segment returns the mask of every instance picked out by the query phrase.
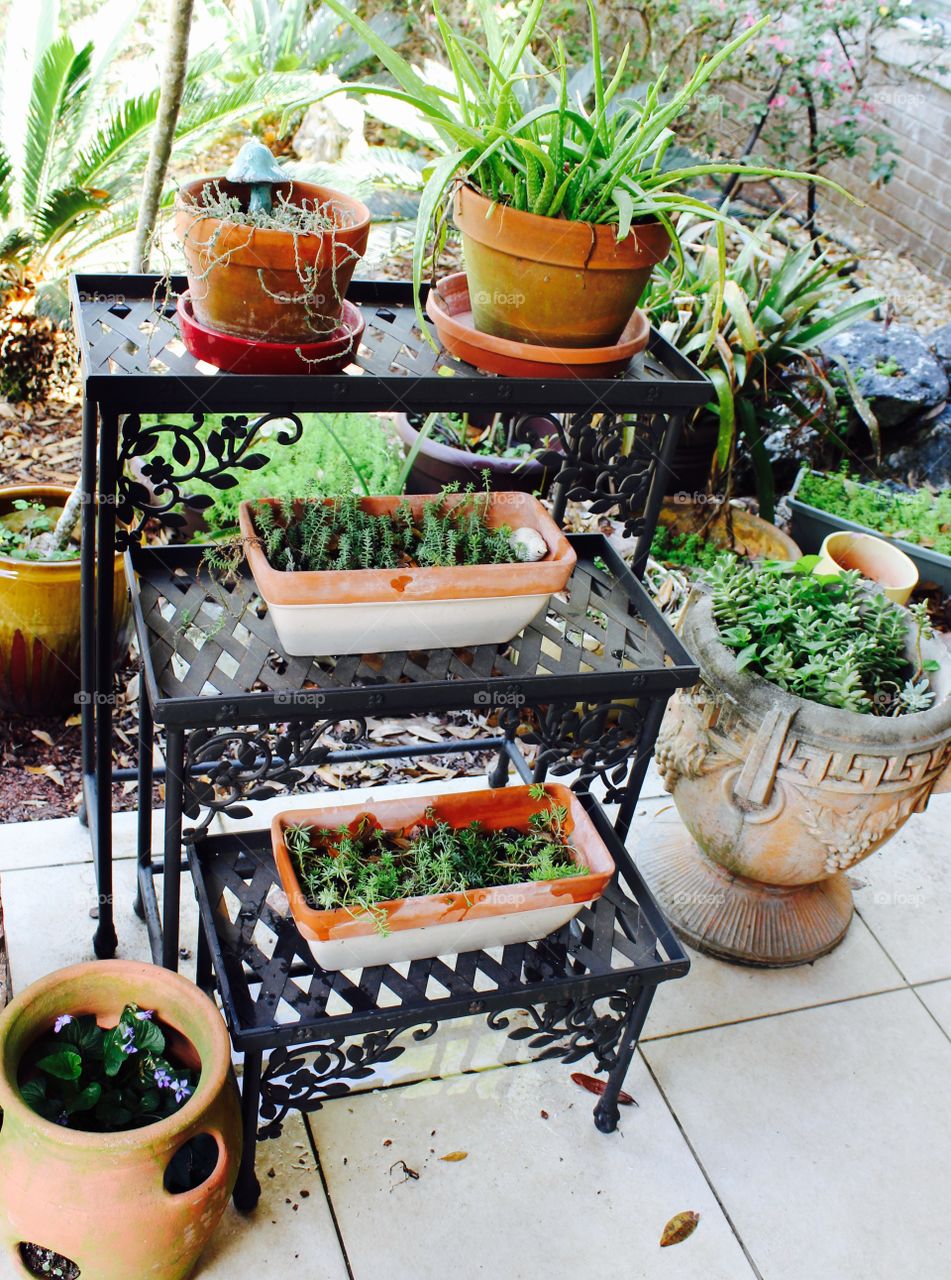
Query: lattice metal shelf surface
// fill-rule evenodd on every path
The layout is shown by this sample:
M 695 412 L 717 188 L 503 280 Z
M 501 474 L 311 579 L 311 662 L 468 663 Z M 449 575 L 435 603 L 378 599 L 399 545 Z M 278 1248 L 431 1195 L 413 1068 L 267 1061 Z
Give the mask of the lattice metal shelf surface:
M 347 297 L 360 308 L 367 326 L 351 367 L 337 375 L 265 376 L 224 374 L 192 357 L 182 342 L 175 310 L 177 296 L 188 286 L 184 277 L 174 276 L 167 282 L 155 275 L 81 275 L 72 278 L 73 313 L 88 396 L 117 411 L 242 412 L 321 405 L 356 410 L 452 410 L 474 405 L 513 410 L 677 410 L 704 405 L 711 395 L 708 379 L 653 330 L 647 351 L 635 358 L 623 376 L 613 379 L 548 379 L 500 377 L 483 373 L 431 345 L 418 326 L 409 282 L 354 280 Z
M 189 845 L 189 864 L 197 891 L 203 929 L 236 1049 L 270 1047 L 360 1034 L 387 1026 L 413 1024 L 553 1001 L 570 993 L 589 997 L 684 975 L 690 964 L 598 805 L 586 796 L 590 811 L 620 870 L 602 898 L 584 908 L 570 924 L 541 941 L 360 970 L 325 971 L 317 965 L 289 913 L 273 860 L 268 832 L 205 837 Z
M 517 704 L 523 698 L 535 702 L 664 692 L 696 683 L 697 669 L 636 578 L 602 535 L 571 535 L 578 562 L 565 591 L 509 645 L 339 657 L 300 658 L 283 655 L 271 621 L 245 566 L 231 585 L 215 580 L 204 563 L 202 547 L 132 548 L 127 561 L 137 627 L 154 714 L 159 722 L 203 725 L 375 713 Z

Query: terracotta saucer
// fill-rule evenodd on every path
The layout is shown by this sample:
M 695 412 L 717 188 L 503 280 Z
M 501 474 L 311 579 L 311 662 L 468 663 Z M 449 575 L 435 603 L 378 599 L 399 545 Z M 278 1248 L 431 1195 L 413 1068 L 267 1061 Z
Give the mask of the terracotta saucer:
M 339 372 L 352 362 L 365 327 L 365 321 L 359 308 L 344 300 L 340 326 L 317 341 L 303 343 L 254 341 L 222 333 L 204 326 L 195 317 L 189 295 L 186 290 L 178 299 L 177 310 L 183 342 L 193 356 L 216 367 L 223 373 L 244 374 L 326 374 Z
M 624 372 L 633 357 L 646 347 L 651 329 L 644 312 L 636 309 L 616 345 L 589 348 L 573 348 L 530 345 L 484 333 L 476 329 L 473 322 L 466 274 L 461 272 L 444 277 L 428 294 L 426 310 L 446 351 L 486 372 L 514 376 L 543 378 L 612 377 Z

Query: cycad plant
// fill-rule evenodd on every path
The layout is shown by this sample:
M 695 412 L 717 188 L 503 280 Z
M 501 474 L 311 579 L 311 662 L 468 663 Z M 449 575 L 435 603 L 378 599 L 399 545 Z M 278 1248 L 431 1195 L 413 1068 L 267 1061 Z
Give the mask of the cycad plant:
M 349 91 L 398 99 L 419 113 L 433 129 L 438 150 L 420 205 L 414 259 L 414 281 L 418 292 L 431 235 L 447 190 L 460 176 L 493 201 L 544 216 L 614 226 L 623 240 L 637 222 L 661 221 L 679 254 L 676 221 L 684 211 L 712 212 L 687 190 L 690 184 L 713 175 L 734 174 L 816 180 L 809 175 L 728 160 L 664 167 L 665 156 L 674 141 L 676 123 L 722 64 L 736 58 L 771 20 L 766 16 L 700 62 L 681 88 L 667 95 L 664 70 L 638 100 L 621 96 L 629 50 L 625 48 L 610 77 L 603 64 L 595 0 L 587 0 L 594 102 L 590 109 L 569 93 L 569 65 L 564 43 L 542 34 L 543 0 L 532 0 L 519 26 L 504 22 L 493 0 L 474 0 L 474 15 L 485 42 L 474 40 L 448 24 L 438 0 L 432 3 L 454 87 L 427 83 L 409 61 L 382 41 L 344 0 L 325 0 L 325 4 L 351 25 L 375 53 L 396 84 L 360 82 Z
M 134 229 L 143 170 L 160 97 L 157 86 L 142 93 L 115 87 L 115 40 L 107 56 L 98 57 L 92 42 L 77 47 L 69 33 L 48 32 L 43 20 L 45 8 L 36 6 L 36 57 L 28 74 L 29 96 L 25 131 L 13 153 L 0 144 L 0 285 L 36 286 L 38 309 L 62 320 L 67 308 L 63 277 L 80 260 Z M 224 52 L 211 52 L 191 62 L 175 137 L 175 157 L 180 163 L 231 126 L 279 101 L 282 108 L 304 105 L 312 97 L 307 77 L 264 75 L 221 90 L 211 88 L 211 71 Z M 169 184 L 161 202 L 167 207 L 173 199 L 173 186 Z
M 743 232 L 745 243 L 728 263 L 723 228 L 706 220 L 682 232 L 683 256 L 680 271 L 656 269 L 645 302 L 662 334 L 699 365 L 712 381 L 717 399 L 698 413 L 715 413 L 718 425 L 717 442 L 711 468 L 711 482 L 730 487 L 737 444 L 741 438 L 748 450 L 754 467 L 761 513 L 766 519 L 773 519 L 774 495 L 771 464 L 763 443 L 765 411 L 781 399 L 804 421 L 835 420 L 836 392 L 811 354 L 821 342 L 870 314 L 884 299 L 871 288 L 855 289 L 849 283 L 850 262 L 831 263 L 825 254 L 814 257 L 811 245 L 781 250 L 771 235 L 772 219 L 751 232 Z M 807 370 L 821 402 L 819 408 L 801 399 L 790 372 Z

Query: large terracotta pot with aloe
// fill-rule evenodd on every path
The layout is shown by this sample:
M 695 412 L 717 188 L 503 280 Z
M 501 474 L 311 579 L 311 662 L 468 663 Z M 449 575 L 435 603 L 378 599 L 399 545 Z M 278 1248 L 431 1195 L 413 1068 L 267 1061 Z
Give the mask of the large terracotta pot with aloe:
M 566 48 L 543 32 L 545 0 L 532 0 L 515 16 L 502 16 L 496 0 L 475 0 L 471 31 L 462 32 L 440 19 L 443 60 L 453 71 L 454 92 L 427 83 L 412 64 L 384 43 L 347 0 L 327 0 L 328 7 L 354 28 L 397 83 L 397 95 L 419 112 L 426 143 L 441 152 L 429 167 L 419 210 L 414 258 L 414 282 L 419 289 L 433 239 L 438 247 L 445 231 L 440 209 L 452 188 L 454 221 L 462 233 L 471 315 L 437 290 L 429 294 L 429 313 L 446 340 L 448 316 L 461 349 L 499 355 L 502 343 L 524 344 L 559 353 L 568 349 L 607 352 L 619 343 L 655 265 L 667 256 L 680 214 L 710 211 L 689 193 L 691 185 L 714 174 L 828 180 L 730 160 L 665 167 L 664 157 L 673 153 L 678 122 L 713 75 L 761 33 L 770 20 L 767 15 L 705 58 L 674 93 L 665 84 L 666 71 L 634 100 L 621 93 L 629 47 L 609 69 L 603 60 L 595 0 L 586 0 L 590 24 L 588 49 L 578 61 L 592 71 L 587 99 L 579 106 Z M 394 86 L 364 82 L 347 86 L 348 92 L 393 97 Z M 510 358 L 541 360 L 540 355 L 518 351 Z M 496 341 L 478 342 L 479 332 Z
M 29 484 L 0 487 L 0 708 L 27 715 L 55 714 L 73 708 L 81 689 L 80 660 L 80 566 L 78 537 L 71 535 L 63 550 L 50 559 L 44 544 L 71 494 L 66 486 Z M 130 608 L 121 554 L 115 556 L 113 598 L 116 663 L 129 649 Z
M 816 578 L 787 574 L 791 596 L 776 591 L 778 571 L 754 567 L 728 569 L 720 583 L 688 605 L 681 637 L 701 668 L 701 682 L 671 699 L 656 746 L 657 765 L 681 819 L 660 816 L 645 828 L 637 859 L 682 937 L 715 957 L 777 968 L 811 961 L 831 950 L 845 935 L 854 908 L 846 872 L 885 843 L 913 814 L 923 811 L 933 791 L 951 789 L 951 661 L 922 618 L 887 601 L 880 593 L 847 581 L 824 589 L 844 593 L 829 611 L 816 606 Z M 861 633 L 879 656 L 877 673 L 864 669 L 858 681 L 848 643 Z M 770 631 L 778 645 L 765 659 L 750 659 L 749 647 L 762 648 Z M 825 651 L 821 638 L 838 627 L 842 632 Z M 813 647 L 797 649 L 798 638 L 811 639 Z M 750 669 L 765 666 L 772 678 Z M 824 705 L 818 695 L 841 704 Z
M 26 1268 L 42 1250 L 74 1266 L 61 1272 L 95 1280 L 185 1280 L 213 1233 L 235 1184 L 241 1149 L 239 1100 L 232 1073 L 229 1036 L 216 1007 L 199 989 L 178 975 L 140 962 L 110 961 L 78 965 L 46 976 L 19 995 L 0 1017 L 0 1244 L 8 1260 L 3 1275 L 42 1274 Z

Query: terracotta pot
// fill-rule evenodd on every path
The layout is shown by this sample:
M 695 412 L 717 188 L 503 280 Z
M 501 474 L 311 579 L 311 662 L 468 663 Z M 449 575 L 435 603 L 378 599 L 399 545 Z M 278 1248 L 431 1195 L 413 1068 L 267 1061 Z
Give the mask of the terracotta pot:
M 439 493 L 447 485 L 457 485 L 461 490 L 471 483 L 478 489 L 482 488 L 485 472 L 489 473 L 489 489 L 544 494 L 551 485 L 552 471 L 535 458 L 517 458 L 477 454 L 465 449 L 446 444 L 432 435 L 423 440 L 415 459 L 407 484 L 407 493 Z M 528 441 L 533 439 L 539 448 L 547 437 L 553 437 L 549 448 L 560 451 L 556 427 L 543 415 L 525 417 L 516 427 L 518 439 Z M 400 415 L 395 416 L 395 429 L 408 452 L 415 446 L 424 419 L 422 415 Z M 474 415 L 470 418 L 477 424 L 487 426 L 493 415 Z
M 272 820 L 272 843 L 278 872 L 295 921 L 321 967 L 328 969 L 359 968 L 537 940 L 564 926 L 588 902 L 600 897 L 614 872 L 614 862 L 574 793 L 562 785 L 547 785 L 546 790 L 552 801 L 568 810 L 565 828 L 570 838 L 573 862 L 588 867 L 588 874 L 552 880 L 393 900 L 379 904 L 386 915 L 388 934 L 382 935 L 369 914 L 353 914 L 349 909 L 317 910 L 308 905 L 284 839 L 285 828 L 300 823 L 333 828 L 348 825 L 369 811 L 385 830 L 400 830 L 422 819 L 428 808 L 456 829 L 477 822 L 489 830 L 511 827 L 527 831 L 530 815 L 538 811 L 539 802 L 531 798 L 527 785 L 422 798 L 417 796 L 381 801 L 369 810 L 364 804 L 280 813 Z
M 293 656 L 339 655 L 507 643 L 547 606 L 551 594 L 563 590 L 576 562 L 575 552 L 540 502 L 524 492 L 490 493 L 486 515 L 489 526 L 532 527 L 542 535 L 550 552 L 542 561 L 465 566 L 306 572 L 279 571 L 271 566 L 255 534 L 251 501 L 240 504 L 239 519 L 249 566 L 285 651 Z M 370 497 L 359 499 L 363 510 L 377 515 L 394 512 L 403 500 L 418 514 L 428 500 L 424 497 Z M 448 496 L 450 506 L 467 500 L 466 494 Z M 262 499 L 277 507 L 279 499 Z M 308 500 L 332 503 L 334 498 Z
M 358 260 L 365 253 L 370 223 L 370 213 L 362 202 L 328 188 L 302 182 L 275 185 L 275 201 L 280 197 L 302 207 L 330 206 L 337 224 L 333 232 L 309 235 L 230 224 L 202 214 L 201 195 L 207 183 L 216 183 L 223 194 L 247 199 L 248 184 L 232 184 L 221 178 L 203 178 L 182 186 L 176 207 L 176 232 L 184 247 L 191 304 L 198 323 L 213 330 L 242 338 L 287 343 L 308 342 L 339 327 L 344 296 Z
M 885 539 L 870 534 L 836 531 L 823 540 L 814 574 L 835 574 L 844 570 L 857 570 L 866 579 L 877 584 L 888 598 L 897 604 L 905 605 L 918 582 L 919 576 L 917 566 L 905 553 Z
M 180 1280 L 189 1275 L 222 1215 L 236 1179 L 241 1147 L 239 1100 L 231 1069 L 230 1042 L 224 1023 L 211 1001 L 182 977 L 151 965 L 122 961 L 81 964 L 46 976 L 18 996 L 0 1017 L 0 1105 L 4 1114 L 0 1139 L 0 1236 L 12 1275 L 29 1275 L 17 1258 L 20 1242 L 37 1244 L 74 1261 L 84 1280 Z M 115 1025 L 127 1001 L 155 1010 L 159 1019 L 171 1033 L 168 1052 L 182 1064 L 202 1071 L 194 1094 L 176 1114 L 149 1126 L 115 1133 L 92 1133 L 61 1127 L 37 1115 L 22 1101 L 17 1075 L 30 1046 L 49 1031 L 57 1015 L 94 1013 L 102 1026 Z M 172 1157 L 190 1138 L 208 1133 L 218 1145 L 218 1161 L 208 1179 L 192 1190 L 176 1195 L 164 1190 L 163 1179 Z
M 928 710 L 893 718 L 845 711 L 797 698 L 749 672 L 736 673 L 735 655 L 720 642 L 709 596 L 689 606 L 682 627 L 683 642 L 699 664 L 703 680 L 692 689 L 678 691 L 670 702 L 657 743 L 657 765 L 684 825 L 674 836 L 644 834 L 638 861 L 682 936 L 700 949 L 729 960 L 777 967 L 810 962 L 833 948 L 846 933 L 853 908 L 845 872 L 891 837 L 913 813 L 923 811 L 932 792 L 951 788 L 951 661 L 939 640 L 924 641 L 925 656 L 944 661 L 932 680 L 937 704 Z
M 654 265 L 666 258 L 671 240 L 661 223 L 634 226 L 624 240 L 618 241 L 615 227 L 539 216 L 494 203 L 467 185 L 456 189 L 453 217 L 461 232 L 475 328 L 495 336 L 543 346 L 583 348 L 616 344 L 643 294 Z
M 703 536 L 717 545 L 751 558 L 787 561 L 797 561 L 802 554 L 796 543 L 779 528 L 741 507 L 721 504 L 715 515 L 708 504 L 687 500 L 668 499 L 662 508 L 659 517 L 659 524 L 679 534 L 692 534 L 703 530 Z
M 46 715 L 74 709 L 81 689 L 80 646 L 80 559 L 50 562 L 26 561 L 0 555 L 0 708 L 32 716 Z M 113 599 L 116 665 L 127 653 L 131 632 L 131 614 L 122 556 L 115 555 Z M 71 491 L 66 486 L 30 484 L 0 487 L 0 517 L 9 513 L 16 499 L 39 499 L 47 505 L 55 520 Z

